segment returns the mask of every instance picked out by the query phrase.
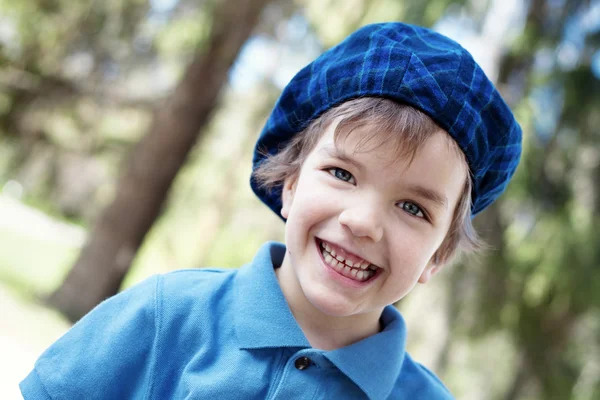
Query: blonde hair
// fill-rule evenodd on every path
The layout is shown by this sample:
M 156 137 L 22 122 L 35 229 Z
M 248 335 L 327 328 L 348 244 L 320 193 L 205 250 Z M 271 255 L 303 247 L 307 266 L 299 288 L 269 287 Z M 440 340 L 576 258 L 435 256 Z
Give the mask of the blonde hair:
M 367 125 L 373 128 L 365 131 L 358 144 L 356 151 L 363 150 L 369 151 L 382 146 L 392 146 L 395 156 L 413 158 L 429 137 L 443 130 L 426 114 L 413 107 L 382 98 L 363 97 L 347 101 L 329 110 L 311 122 L 304 131 L 296 135 L 275 155 L 269 155 L 253 173 L 253 177 L 263 189 L 272 190 L 281 186 L 287 177 L 298 175 L 304 162 L 317 143 L 323 133 L 332 122 L 338 121 L 334 134 L 334 141 L 344 140 L 356 129 Z M 434 255 L 434 263 L 447 263 L 460 253 L 471 253 L 481 248 L 482 244 L 471 223 L 471 201 L 472 181 L 471 174 L 467 173 L 460 197 L 454 209 L 450 227 L 442 243 Z M 451 146 L 469 168 L 465 155 L 454 140 L 450 140 Z

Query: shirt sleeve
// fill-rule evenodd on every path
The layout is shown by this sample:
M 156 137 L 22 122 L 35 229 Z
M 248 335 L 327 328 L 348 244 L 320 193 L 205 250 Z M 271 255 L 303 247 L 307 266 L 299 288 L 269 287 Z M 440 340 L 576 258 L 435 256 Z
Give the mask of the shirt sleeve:
M 157 322 L 160 298 L 159 288 L 161 277 L 155 276 L 103 302 L 84 317 L 40 356 L 33 370 L 19 385 L 25 400 L 36 399 L 129 399 L 144 398 L 152 383 L 154 350 L 157 336 Z

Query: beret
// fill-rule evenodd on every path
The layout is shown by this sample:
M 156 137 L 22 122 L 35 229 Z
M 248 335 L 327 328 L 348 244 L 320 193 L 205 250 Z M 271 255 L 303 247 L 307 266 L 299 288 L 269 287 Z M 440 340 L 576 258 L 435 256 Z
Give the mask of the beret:
M 295 135 L 307 127 L 310 122 L 331 108 L 353 98 L 362 97 L 380 97 L 407 104 L 419 109 L 428 115 L 455 140 L 466 156 L 473 179 L 471 215 L 475 215 L 489 205 L 504 191 L 520 160 L 522 131 L 511 111 L 495 87 L 468 51 L 452 40 L 427 28 L 397 22 L 367 25 L 354 32 L 339 44 L 331 48 L 296 74 L 283 90 L 259 137 L 254 150 L 253 171 L 265 160 L 266 154 L 274 155 Z M 251 186 L 255 194 L 279 216 L 281 207 L 281 187 L 270 190 L 263 188 L 251 177 Z

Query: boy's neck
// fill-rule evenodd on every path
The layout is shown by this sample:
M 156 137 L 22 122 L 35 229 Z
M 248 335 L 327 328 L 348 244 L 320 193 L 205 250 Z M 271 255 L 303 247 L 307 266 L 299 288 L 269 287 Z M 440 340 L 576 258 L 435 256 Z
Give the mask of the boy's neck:
M 281 267 L 274 269 L 283 293 L 295 318 L 307 339 L 313 348 L 329 351 L 346 346 L 378 333 L 381 329 L 380 321 L 381 311 L 341 317 L 331 316 L 322 312 L 311 304 L 304 295 L 297 281 L 286 274 L 294 274 L 292 268 L 284 261 Z

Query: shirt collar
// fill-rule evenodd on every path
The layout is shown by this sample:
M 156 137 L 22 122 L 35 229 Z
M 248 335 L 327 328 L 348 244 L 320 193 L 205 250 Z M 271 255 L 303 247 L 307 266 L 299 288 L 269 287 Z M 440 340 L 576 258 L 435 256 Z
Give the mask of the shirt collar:
M 276 242 L 268 242 L 260 248 L 252 262 L 240 268 L 236 277 L 235 290 L 235 324 L 239 347 L 245 349 L 273 348 L 284 347 L 311 348 L 309 343 L 296 321 L 282 292 L 274 272 L 275 265 L 280 266 L 286 250 L 284 245 Z M 383 331 L 346 347 L 323 353 L 335 366 L 358 386 L 372 399 L 388 398 L 398 378 L 405 356 L 406 328 L 403 318 L 393 306 L 387 306 L 381 316 Z
M 250 264 L 243 266 L 239 271 L 236 277 L 235 290 L 235 324 L 239 347 L 248 349 L 259 348 L 293 347 L 310 348 L 308 341 L 296 321 L 281 290 L 274 271 L 274 264 L 280 265 L 286 250 L 284 245 L 276 242 L 268 242 L 261 247 Z
M 405 356 L 406 332 L 405 322 L 399 312 L 392 306 L 387 306 L 382 313 L 381 320 L 384 329 L 379 333 L 348 346 L 328 352 L 323 353 L 331 362 L 362 389 L 370 399 L 377 399 L 388 398 L 399 376 Z

